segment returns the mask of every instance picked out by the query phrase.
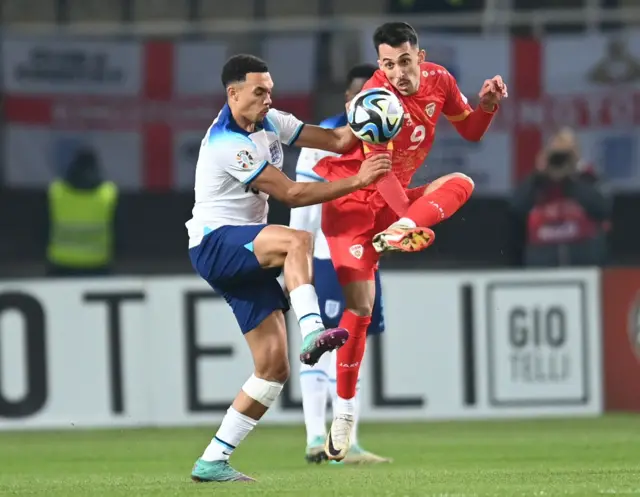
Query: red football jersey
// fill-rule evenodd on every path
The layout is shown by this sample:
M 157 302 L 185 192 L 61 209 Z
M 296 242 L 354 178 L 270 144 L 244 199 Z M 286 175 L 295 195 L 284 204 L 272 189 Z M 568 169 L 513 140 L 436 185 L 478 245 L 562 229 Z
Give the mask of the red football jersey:
M 401 130 L 392 142 L 392 169 L 403 187 L 407 187 L 414 173 L 424 162 L 433 144 L 436 124 L 441 114 L 451 121 L 463 120 L 472 110 L 465 96 L 461 93 L 453 76 L 442 66 L 429 62 L 423 62 L 421 66 L 420 84 L 417 93 L 409 96 L 403 96 L 393 87 L 381 70 L 377 70 L 369 81 L 364 85 L 363 89 L 377 88 L 382 87 L 394 92 L 402 103 L 404 111 L 404 122 Z M 360 143 L 355 149 L 339 157 L 321 161 L 314 169 L 317 174 L 329 180 L 347 177 L 356 174 L 365 156 L 365 148 L 372 152 L 388 150 L 388 144 L 374 145 Z

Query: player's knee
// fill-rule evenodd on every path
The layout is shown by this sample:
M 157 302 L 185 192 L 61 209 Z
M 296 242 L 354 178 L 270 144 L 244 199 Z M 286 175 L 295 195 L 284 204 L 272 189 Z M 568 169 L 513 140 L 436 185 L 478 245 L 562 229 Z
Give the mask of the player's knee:
M 347 267 L 342 267 L 338 269 L 338 276 L 344 290 L 346 309 L 360 317 L 366 317 L 372 315 L 375 299 L 375 291 L 372 285 L 374 280 L 373 271 L 370 273 L 359 270 L 353 270 Z
M 264 361 L 255 361 L 255 374 L 265 380 L 278 382 L 283 384 L 288 380 L 290 373 L 290 367 L 288 359 L 284 352 L 281 353 L 275 352 L 267 354 Z
M 373 311 L 374 302 L 366 295 L 352 295 L 346 294 L 346 309 L 348 310 L 357 316 L 364 317 L 371 316 Z
M 256 374 L 253 374 L 245 383 L 242 388 L 246 395 L 268 408 L 270 407 L 277 398 L 283 389 L 284 381 L 276 381 L 263 378 Z
M 277 360 L 272 362 L 265 368 L 260 372 L 261 376 L 270 381 L 273 381 L 284 384 L 289 379 L 290 373 L 290 368 L 288 360 Z
M 456 178 L 465 182 L 466 182 L 466 186 L 468 187 L 470 192 L 473 192 L 475 186 L 474 182 L 471 177 L 470 177 L 463 173 L 456 172 L 451 174 L 451 179 Z
M 362 317 L 367 317 L 372 316 L 373 306 L 366 303 L 347 305 L 347 310 L 348 310 L 357 316 Z
M 313 245 L 314 241 L 313 234 L 307 231 L 301 230 L 295 230 L 292 235 L 292 237 L 289 248 L 289 252 L 297 252 L 312 253 L 313 249 Z

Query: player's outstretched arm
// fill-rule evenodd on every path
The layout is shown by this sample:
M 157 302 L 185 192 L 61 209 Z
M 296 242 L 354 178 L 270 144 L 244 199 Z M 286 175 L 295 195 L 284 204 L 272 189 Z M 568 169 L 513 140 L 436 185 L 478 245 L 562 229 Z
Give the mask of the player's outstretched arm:
M 367 159 L 363 163 L 358 173 L 353 176 L 331 182 L 307 182 L 301 183 L 290 180 L 284 173 L 272 166 L 267 166 L 251 182 L 251 186 L 272 196 L 290 207 L 301 207 L 330 201 L 343 196 L 369 185 L 391 170 L 391 161 L 387 154 L 382 154 Z
M 318 126 L 306 124 L 301 131 L 294 145 L 298 147 L 306 147 L 328 151 L 340 154 L 343 154 L 351 150 L 359 141 L 348 126 L 331 129 L 323 128 Z
M 508 95 L 506 85 L 500 76 L 496 76 L 490 80 L 485 81 L 479 94 L 480 104 L 475 110 L 470 107 L 466 99 L 460 91 L 452 75 L 449 80 L 447 100 L 443 112 L 463 138 L 470 141 L 480 141 L 490 126 L 500 101 Z

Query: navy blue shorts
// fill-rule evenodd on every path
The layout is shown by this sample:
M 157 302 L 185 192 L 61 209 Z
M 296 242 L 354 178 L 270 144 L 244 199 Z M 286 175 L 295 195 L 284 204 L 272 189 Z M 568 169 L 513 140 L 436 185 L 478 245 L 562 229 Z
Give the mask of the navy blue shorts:
M 189 249 L 190 259 L 195 270 L 217 293 L 221 294 L 231 307 L 243 334 L 254 329 L 273 312 L 280 309 L 284 312 L 289 311 L 289 304 L 277 279 L 282 268 L 262 269 L 253 252 L 253 241 L 267 225 L 223 226 L 205 235 L 200 244 Z
M 336 272 L 330 259 L 320 259 L 314 258 L 314 276 L 316 292 L 318 296 L 321 314 L 325 327 L 330 328 L 338 327 L 345 305 L 345 301 L 342 289 L 339 283 Z M 368 328 L 367 333 L 369 335 L 378 334 L 383 332 L 385 328 L 383 312 L 382 295 L 380 278 L 378 270 L 375 275 L 376 294 L 371 323 Z

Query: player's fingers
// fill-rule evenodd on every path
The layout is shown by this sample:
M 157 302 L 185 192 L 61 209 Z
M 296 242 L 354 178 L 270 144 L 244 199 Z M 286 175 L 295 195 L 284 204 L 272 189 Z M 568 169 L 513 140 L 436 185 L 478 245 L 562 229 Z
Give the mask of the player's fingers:
M 379 153 L 371 157 L 371 160 L 377 162 L 381 160 L 390 160 L 390 154 L 386 152 L 382 152 L 384 153 Z
M 390 155 L 385 153 L 386 154 L 381 154 L 374 157 L 373 160 L 376 164 L 391 164 L 391 160 Z
M 479 95 L 481 98 L 491 92 L 491 81 L 489 80 L 485 80 L 481 88 Z
M 496 76 L 495 80 L 495 84 L 498 92 L 503 96 L 506 90 L 506 85 L 500 76 Z
M 379 169 L 377 168 L 389 169 L 391 168 L 392 162 L 390 158 L 389 157 L 385 157 L 383 156 L 372 161 L 371 166 L 372 168 Z
M 380 176 L 381 175 L 388 174 L 391 170 L 391 168 L 389 167 L 381 167 L 376 169 L 376 175 Z

